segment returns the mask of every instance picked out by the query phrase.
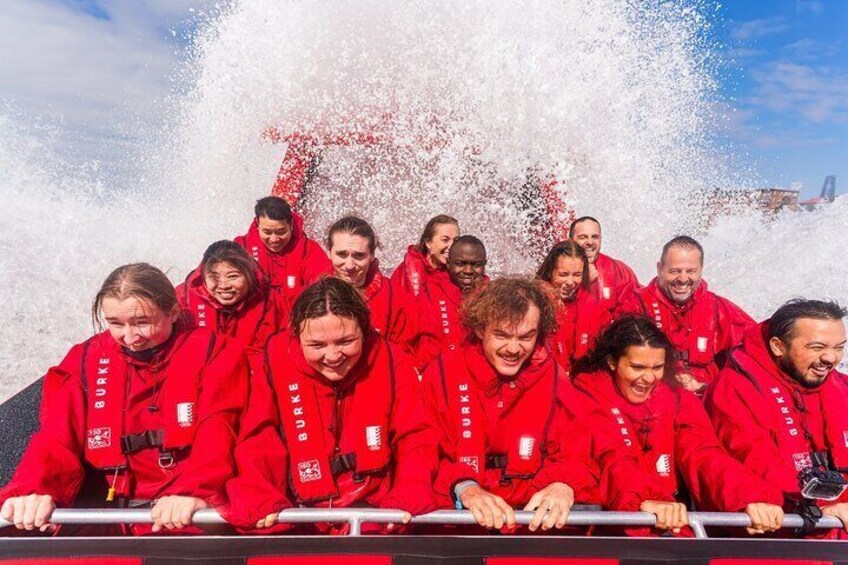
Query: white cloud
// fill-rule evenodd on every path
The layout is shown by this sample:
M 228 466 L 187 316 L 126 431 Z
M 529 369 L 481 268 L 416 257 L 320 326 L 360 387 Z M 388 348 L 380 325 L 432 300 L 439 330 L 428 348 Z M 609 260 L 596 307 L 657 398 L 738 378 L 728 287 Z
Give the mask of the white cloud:
M 752 77 L 757 83 L 754 95 L 750 98 L 750 102 L 774 111 L 796 113 L 807 121 L 817 124 L 831 122 L 848 123 L 848 74 L 843 70 L 837 70 L 827 66 L 814 66 L 785 61 L 774 61 L 752 72 Z
M 823 2 L 819 0 L 796 0 L 795 7 L 795 11 L 799 13 L 807 11 L 817 14 L 823 12 L 825 7 Z
M 731 30 L 730 37 L 738 41 L 746 41 L 758 39 L 770 35 L 778 34 L 788 29 L 788 25 L 782 17 L 773 17 L 771 18 L 759 19 L 737 23 Z

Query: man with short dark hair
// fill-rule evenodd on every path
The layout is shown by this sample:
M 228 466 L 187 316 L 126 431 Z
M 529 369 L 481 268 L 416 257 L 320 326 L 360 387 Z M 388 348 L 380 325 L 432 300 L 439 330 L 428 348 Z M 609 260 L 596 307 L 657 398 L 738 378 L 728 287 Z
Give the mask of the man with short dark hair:
M 635 290 L 620 308 L 620 312 L 642 314 L 650 318 L 671 340 L 675 348 L 676 362 L 675 378 L 687 390 L 701 394 L 708 383 L 718 374 L 727 351 L 739 344 L 745 331 L 755 323 L 744 311 L 732 302 L 709 291 L 702 277 L 704 254 L 702 246 L 690 236 L 677 236 L 665 244 L 657 268 L 657 276 L 644 288 Z
M 795 299 L 781 306 L 770 319 L 748 330 L 740 347 L 731 351 L 728 364 L 709 388 L 705 396 L 705 406 L 726 449 L 749 469 L 781 489 L 788 500 L 799 503 L 805 500 L 819 507 L 824 515 L 837 516 L 848 528 L 848 495 L 840 485 L 848 476 L 848 377 L 835 370 L 844 355 L 846 332 L 843 320 L 848 312 L 835 302 Z M 835 476 L 823 473 L 836 470 Z
M 589 262 L 589 289 L 604 308 L 612 314 L 616 311 L 633 290 L 641 286 L 633 270 L 622 261 L 614 259 L 601 253 L 602 234 L 599 221 L 589 216 L 584 216 L 574 220 L 569 229 L 569 238 L 583 248 Z

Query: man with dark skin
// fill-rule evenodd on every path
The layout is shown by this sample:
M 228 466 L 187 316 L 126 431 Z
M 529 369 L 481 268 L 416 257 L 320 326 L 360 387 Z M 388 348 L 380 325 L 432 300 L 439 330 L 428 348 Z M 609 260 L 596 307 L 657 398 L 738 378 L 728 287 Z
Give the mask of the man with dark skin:
M 475 288 L 485 279 L 486 251 L 482 242 L 474 236 L 459 236 L 454 242 L 449 253 L 447 268 L 450 281 L 465 293 Z

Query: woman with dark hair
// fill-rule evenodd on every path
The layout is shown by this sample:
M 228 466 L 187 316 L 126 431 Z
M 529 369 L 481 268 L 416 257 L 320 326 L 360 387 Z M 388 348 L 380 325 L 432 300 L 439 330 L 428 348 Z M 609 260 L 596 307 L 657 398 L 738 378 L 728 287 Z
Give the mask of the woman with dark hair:
M 242 348 L 234 341 L 203 328 L 186 329 L 173 286 L 162 271 L 143 262 L 122 266 L 111 273 L 93 300 L 92 315 L 99 327 L 103 318 L 107 330 L 72 348 L 61 364 L 49 370 L 44 380 L 41 429 L 34 434 L 12 481 L 0 493 L 3 504 L 0 516 L 21 529 L 55 529 L 50 520 L 54 508 L 71 506 L 80 494 L 84 483 L 94 491 L 87 494 L 109 507 L 151 507 L 154 531 L 186 528 L 196 510 L 221 505 L 226 501 L 224 485 L 235 470 L 232 458 L 237 424 L 247 400 L 248 364 Z M 132 533 L 150 532 L 150 526 L 132 526 Z
M 424 373 L 425 397 L 431 421 L 437 426 L 440 446 L 438 475 L 433 487 L 442 507 L 468 508 L 480 526 L 497 529 L 515 524 L 515 507 L 536 512 L 529 530 L 563 528 L 574 500 L 590 502 L 597 496 L 597 486 L 577 445 L 562 440 L 579 438 L 569 408 L 576 395 L 567 377 L 542 344 L 555 327 L 555 317 L 552 305 L 537 283 L 521 279 L 501 279 L 490 283 L 463 306 L 465 324 L 473 331 L 474 339 L 458 350 L 445 352 Z M 586 443 L 584 456 L 589 455 Z
M 448 254 L 454 239 L 460 234 L 458 221 L 453 217 L 444 214 L 433 217 L 428 221 L 420 238 L 418 244 L 409 246 L 403 262 L 395 270 L 392 275 L 392 284 L 415 297 L 420 296 L 428 286 L 430 278 L 445 270 L 448 262 Z
M 278 291 L 292 302 L 300 291 L 331 271 L 329 260 L 320 245 L 305 234 L 302 217 L 292 211 L 288 203 L 280 197 L 268 196 L 257 201 L 254 209 L 255 217 L 247 233 L 235 238 L 235 242 L 244 247 L 257 262 L 261 270 L 268 278 L 273 289 Z
M 577 365 L 575 387 L 587 396 L 584 418 L 591 433 L 593 457 L 600 466 L 601 503 L 609 510 L 652 512 L 657 516 L 657 529 L 679 533 L 689 524 L 685 505 L 676 498 L 685 485 L 698 509 L 729 512 L 745 511 L 751 519 L 750 533 L 761 533 L 779 529 L 783 516 L 781 491 L 773 485 L 766 483 L 729 456 L 722 448 L 699 399 L 688 391 L 668 386 L 673 347 L 667 337 L 646 317 L 628 315 L 617 320 L 601 335 L 594 350 Z M 637 528 L 626 530 L 630 535 L 647 535 L 651 530 Z
M 282 319 L 285 315 L 277 293 L 272 293 L 265 276 L 258 268 L 257 264 L 239 244 L 228 240 L 221 240 L 210 245 L 204 253 L 201 263 L 176 290 L 179 302 L 192 324 L 197 327 L 206 327 L 218 333 L 232 337 L 239 341 L 248 353 L 253 367 L 261 365 L 264 347 L 269 337 L 283 325 Z
M 336 221 L 329 228 L 326 243 L 335 276 L 351 284 L 361 292 L 369 310 L 371 327 L 389 341 L 400 345 L 406 353 L 413 355 L 420 331 L 419 310 L 408 293 L 398 291 L 383 274 L 375 254 L 379 245 L 375 232 L 369 223 L 362 219 L 354 216 L 347 216 Z
M 570 239 L 556 244 L 544 259 L 536 274 L 554 304 L 557 316 L 557 330 L 550 338 L 550 346 L 555 358 L 566 370 L 570 371 L 574 363 L 585 355 L 593 345 L 596 338 L 611 320 L 609 313 L 597 300 L 589 290 L 589 264 L 584 250 Z
M 267 376 L 273 391 L 253 395 L 243 434 L 246 438 L 236 455 L 240 474 L 227 485 L 231 501 L 228 518 L 240 527 L 269 528 L 276 523 L 276 512 L 288 506 L 328 507 L 367 506 L 403 509 L 414 514 L 435 509 L 431 491 L 437 457 L 435 436 L 425 417 L 416 376 L 399 351 L 371 328 L 369 311 L 359 291 L 338 278 L 326 278 L 306 289 L 295 302 L 289 329 L 273 335 L 267 345 Z

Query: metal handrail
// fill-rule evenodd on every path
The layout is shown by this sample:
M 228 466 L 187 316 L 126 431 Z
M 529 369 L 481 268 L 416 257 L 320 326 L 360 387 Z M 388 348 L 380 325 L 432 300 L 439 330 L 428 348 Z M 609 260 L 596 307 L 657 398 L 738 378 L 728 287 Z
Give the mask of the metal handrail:
M 405 513 L 401 510 L 361 508 L 316 509 L 312 508 L 290 508 L 279 512 L 278 517 L 279 523 L 290 524 L 319 523 L 350 524 L 349 535 L 360 536 L 362 524 L 401 524 Z M 96 525 L 119 524 L 153 524 L 150 509 L 56 509 L 51 516 L 51 524 L 87 524 Z M 585 511 L 569 512 L 566 524 L 572 526 L 655 526 L 656 515 L 644 512 Z M 747 527 L 751 525 L 749 517 L 744 513 L 688 512 L 690 526 L 697 538 L 708 538 L 705 526 L 730 527 Z M 477 523 L 470 511 L 441 510 L 412 517 L 412 523 L 436 525 L 472 525 Z M 204 509 L 196 512 L 193 518 L 193 524 L 206 525 L 227 523 L 216 510 Z M 816 524 L 816 529 L 834 529 L 843 527 L 842 521 L 834 517 L 823 517 Z M 784 518 L 782 528 L 799 528 L 803 526 L 803 518 L 796 514 L 787 514 Z M 528 525 L 535 512 L 516 511 L 516 521 L 517 525 Z M 10 522 L 0 519 L 0 528 L 11 526 Z

